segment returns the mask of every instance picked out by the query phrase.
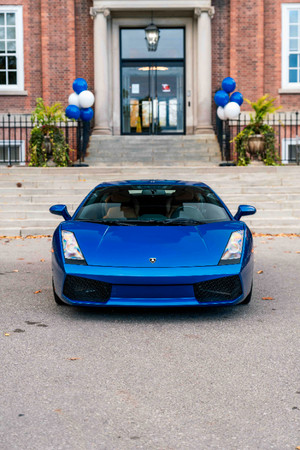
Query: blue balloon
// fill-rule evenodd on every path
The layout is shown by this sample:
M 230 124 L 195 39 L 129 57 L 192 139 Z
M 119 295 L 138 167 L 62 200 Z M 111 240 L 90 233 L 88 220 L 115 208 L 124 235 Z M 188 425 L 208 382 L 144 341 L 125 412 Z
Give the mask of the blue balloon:
M 236 83 L 234 79 L 230 77 L 226 77 L 222 82 L 222 88 L 225 92 L 230 93 L 234 91 L 236 87 Z
M 80 109 L 75 105 L 70 105 L 66 108 L 65 112 L 66 116 L 71 119 L 79 119 L 80 115 Z
M 239 104 L 241 106 L 244 100 L 242 94 L 239 92 L 234 92 L 230 97 L 230 102 L 235 102 Z
M 229 101 L 229 96 L 224 90 L 220 90 L 216 92 L 214 97 L 215 103 L 219 106 L 224 107 Z
M 85 121 L 89 121 L 93 118 L 94 112 L 92 108 L 91 107 L 89 108 L 82 108 L 80 111 L 80 116 L 81 120 Z
M 86 80 L 82 78 L 77 78 L 73 83 L 73 90 L 78 94 L 80 94 L 82 91 L 87 90 L 88 86 Z

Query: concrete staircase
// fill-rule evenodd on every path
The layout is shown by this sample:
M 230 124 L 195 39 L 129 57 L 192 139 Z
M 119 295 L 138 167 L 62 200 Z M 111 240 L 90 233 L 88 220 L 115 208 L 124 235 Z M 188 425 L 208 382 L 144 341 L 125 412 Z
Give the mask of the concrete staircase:
M 148 167 L 161 165 L 165 166 L 188 167 L 192 167 L 199 164 L 203 165 L 213 163 L 218 164 L 221 160 L 220 150 L 215 134 L 208 134 L 206 135 L 195 135 L 163 136 L 152 135 L 130 136 L 108 136 L 92 135 L 90 141 L 88 151 L 88 155 L 85 161 L 90 165 L 103 167 L 108 166 L 115 166 L 119 167 L 127 166 Z
M 178 179 L 198 181 L 202 181 L 210 185 L 225 202 L 231 211 L 235 213 L 239 204 L 249 204 L 255 206 L 258 210 L 257 214 L 245 219 L 252 231 L 275 234 L 280 233 L 295 233 L 300 234 L 300 166 L 265 167 L 261 166 L 238 167 L 198 166 L 192 167 L 138 167 L 132 166 L 110 167 L 44 168 L 15 167 L 9 168 L 0 166 L 0 236 L 50 235 L 60 221 L 59 217 L 51 215 L 48 210 L 51 205 L 58 203 L 66 204 L 70 212 L 74 211 L 86 194 L 96 185 L 103 181 L 126 179 Z

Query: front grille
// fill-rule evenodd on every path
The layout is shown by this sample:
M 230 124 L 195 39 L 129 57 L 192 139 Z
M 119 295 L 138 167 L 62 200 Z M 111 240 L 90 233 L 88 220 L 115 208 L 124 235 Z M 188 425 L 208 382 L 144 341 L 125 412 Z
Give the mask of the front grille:
M 242 293 L 242 288 L 239 276 L 235 275 L 231 276 L 208 280 L 194 284 L 194 293 L 197 301 L 202 302 L 211 302 L 228 301 L 232 301 L 239 297 Z
M 108 301 L 111 295 L 112 284 L 111 284 L 95 280 L 76 276 L 67 275 L 65 281 L 63 290 L 63 294 L 71 300 L 76 301 L 83 301 L 102 302 L 104 303 Z

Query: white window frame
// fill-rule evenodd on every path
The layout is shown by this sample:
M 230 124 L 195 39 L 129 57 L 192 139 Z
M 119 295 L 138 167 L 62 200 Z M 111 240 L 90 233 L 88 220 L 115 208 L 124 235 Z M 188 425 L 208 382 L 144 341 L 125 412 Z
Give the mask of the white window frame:
M 24 62 L 23 39 L 23 6 L 18 5 L 4 6 L 0 5 L 0 13 L 16 13 L 16 46 L 17 68 L 17 85 L 0 85 L 0 96 L 1 92 L 14 91 L 24 91 Z
M 288 148 L 289 145 L 295 145 L 296 147 L 297 143 L 296 138 L 283 138 L 281 142 L 281 160 L 282 164 L 295 164 L 294 160 L 293 162 L 289 161 L 289 157 Z
M 4 140 L 0 141 L 0 146 L 20 147 L 20 160 L 18 161 L 13 161 L 12 164 L 19 163 L 19 165 L 25 165 L 25 141 L 23 140 L 14 140 L 16 141 L 10 140 Z M 4 162 L 5 161 L 0 159 L 0 165 L 1 163 L 3 164 Z

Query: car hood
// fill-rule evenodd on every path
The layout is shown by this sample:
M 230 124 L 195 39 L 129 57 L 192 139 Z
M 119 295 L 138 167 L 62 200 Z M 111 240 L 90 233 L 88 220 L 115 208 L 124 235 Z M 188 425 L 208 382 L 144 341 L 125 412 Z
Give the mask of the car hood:
M 213 223 L 204 225 L 194 226 L 110 226 L 92 223 L 71 221 L 61 223 L 62 229 L 74 232 L 75 236 L 88 265 L 98 266 L 125 267 L 189 267 L 218 265 L 220 259 L 232 232 L 244 228 L 244 223 L 233 221 Z M 149 258 L 156 258 L 155 262 L 151 263 Z

